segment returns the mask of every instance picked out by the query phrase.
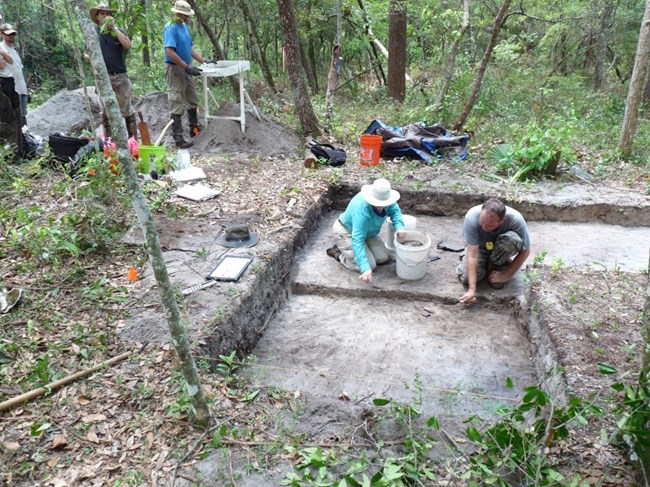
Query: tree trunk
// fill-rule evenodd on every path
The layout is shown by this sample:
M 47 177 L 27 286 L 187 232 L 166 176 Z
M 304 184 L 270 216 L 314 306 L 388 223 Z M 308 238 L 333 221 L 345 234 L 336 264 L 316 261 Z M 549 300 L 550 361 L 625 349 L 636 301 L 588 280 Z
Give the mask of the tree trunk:
M 249 39 L 251 47 L 260 66 L 263 75 L 268 85 L 273 90 L 271 91 L 276 92 L 275 84 L 264 52 L 261 47 L 259 35 L 256 27 L 256 23 L 251 14 L 248 0 L 240 0 L 238 4 L 247 27 L 249 34 Z
M 340 45 L 336 44 L 333 46 L 330 67 L 328 75 L 328 82 L 326 96 L 326 116 L 328 120 L 331 120 L 333 112 L 333 104 L 334 94 L 338 80 L 338 75 L 337 68 L 341 50 Z
M 648 59 L 650 52 L 650 0 L 647 0 L 644 14 L 641 26 L 632 76 L 631 76 L 624 117 L 619 140 L 618 149 L 624 157 L 628 157 L 631 152 L 632 144 L 636 129 L 637 118 L 643 90 L 645 79 L 648 72 Z
M 462 128 L 478 97 L 484 75 L 489 61 L 494 48 L 508 8 L 512 0 L 505 0 L 497 13 L 492 29 L 492 33 L 488 45 L 478 68 L 472 88 L 471 94 L 457 122 L 454 124 L 453 129 L 457 131 Z
M 603 86 L 606 74 L 605 71 L 607 48 L 607 32 L 612 21 L 612 15 L 615 6 L 613 1 L 610 0 L 605 3 L 601 16 L 599 30 L 596 45 L 595 61 L 593 79 L 593 85 L 595 90 L 600 90 Z
M 148 21 L 146 21 L 145 30 L 141 33 L 142 51 L 142 61 L 143 65 L 149 67 L 151 64 L 150 52 L 149 47 L 149 39 L 148 34 L 149 30 L 148 25 Z M 149 18 L 147 15 L 149 11 L 147 4 L 147 0 L 140 0 L 140 5 L 145 19 Z
M 404 102 L 406 87 L 405 83 L 406 67 L 406 46 L 407 40 L 406 36 L 407 20 L 407 4 L 405 0 L 391 0 L 389 14 L 389 46 L 388 69 L 388 96 L 400 102 Z
M 382 61 L 377 52 L 377 45 L 374 41 L 376 40 L 372 31 L 362 0 L 356 0 L 361 10 L 364 24 L 364 30 L 366 34 L 370 39 L 371 55 L 371 63 L 374 69 L 377 73 L 380 84 L 385 85 L 387 84 L 386 77 L 383 70 Z M 378 42 L 380 48 L 385 48 Z
M 466 31 L 469 31 L 470 21 L 470 0 L 463 0 L 463 7 L 464 11 L 463 15 L 463 19 L 460 31 L 452 46 L 443 76 L 441 87 L 434 105 L 434 112 L 437 118 L 438 117 L 449 85 L 452 79 L 455 66 L 455 62 L 461 41 Z
M 186 390 L 194 410 L 196 423 L 206 428 L 210 422 L 210 414 L 190 348 L 187 332 L 183 323 L 173 287 L 170 281 L 160 245 L 159 237 L 145 197 L 139 184 L 127 143 L 127 133 L 124 119 L 121 115 L 116 98 L 111 86 L 107 70 L 102 56 L 96 31 L 83 0 L 72 0 L 90 57 L 90 61 L 96 83 L 106 109 L 110 125 L 113 129 L 112 135 L 117 146 L 120 171 L 145 237 L 147 251 L 150 259 L 169 326 L 172 339 L 186 383 Z
M 59 45 L 59 26 L 57 26 L 57 16 L 52 14 L 58 10 L 55 4 L 55 0 L 47 0 L 41 3 L 41 10 L 43 15 L 43 19 L 48 19 L 44 31 L 44 35 L 43 39 L 46 46 L 48 46 L 48 50 L 52 50 Z M 1 21 L 4 22 L 10 21 L 14 25 L 18 24 L 18 28 L 20 28 L 20 23 L 15 21 L 17 19 L 6 19 Z
M 279 18 L 283 33 L 287 67 L 288 74 L 294 94 L 294 101 L 297 114 L 299 118 L 302 129 L 305 135 L 320 135 L 321 131 L 309 97 L 304 78 L 300 57 L 300 51 L 298 35 L 295 20 L 292 0 L 277 0 L 279 14 Z
M 195 12 L 196 17 L 210 40 L 219 59 L 222 60 L 227 60 L 227 55 L 221 45 L 217 36 L 207 20 L 197 6 L 196 0 L 188 0 L 188 2 Z M 239 79 L 237 75 L 233 76 L 228 76 L 227 79 L 230 84 L 236 100 L 239 100 Z
M 643 92 L 643 103 L 647 105 L 650 100 L 650 70 L 648 71 L 646 75 L 646 79 Z
M 298 36 L 300 56 L 301 61 L 307 82 L 310 86 L 312 95 L 317 93 L 317 84 L 315 79 L 315 75 L 310 62 L 305 51 L 303 42 L 301 41 L 299 36 Z
M 343 29 L 342 4 L 343 0 L 337 0 L 337 25 L 336 23 L 337 29 L 337 45 L 342 46 Z

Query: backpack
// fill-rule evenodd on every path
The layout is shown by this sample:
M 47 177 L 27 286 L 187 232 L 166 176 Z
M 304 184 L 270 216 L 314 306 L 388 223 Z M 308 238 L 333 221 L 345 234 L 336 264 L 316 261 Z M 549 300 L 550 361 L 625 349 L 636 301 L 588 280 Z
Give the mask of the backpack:
M 315 141 L 309 141 L 309 148 L 314 155 L 318 158 L 319 162 L 324 165 L 341 166 L 346 162 L 347 155 L 345 150 L 333 146 L 329 144 L 322 144 Z

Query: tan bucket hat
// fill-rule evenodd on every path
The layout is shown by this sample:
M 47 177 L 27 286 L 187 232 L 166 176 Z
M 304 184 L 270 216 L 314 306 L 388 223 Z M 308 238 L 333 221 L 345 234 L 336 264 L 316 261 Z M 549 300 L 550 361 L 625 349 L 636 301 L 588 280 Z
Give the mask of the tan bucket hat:
M 195 15 L 194 11 L 189 4 L 189 3 L 183 0 L 178 0 L 173 4 L 175 5 L 171 8 L 171 12 L 180 14 L 190 16 L 190 17 Z
M 114 11 L 106 4 L 101 3 L 96 7 L 90 9 L 90 16 L 94 23 L 98 24 L 97 15 L 100 12 L 106 12 L 109 16 L 114 16 Z

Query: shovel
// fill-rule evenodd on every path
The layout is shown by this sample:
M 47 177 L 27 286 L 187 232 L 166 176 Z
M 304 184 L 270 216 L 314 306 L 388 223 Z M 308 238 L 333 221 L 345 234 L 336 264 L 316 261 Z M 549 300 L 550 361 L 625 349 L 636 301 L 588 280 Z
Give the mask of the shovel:
M 143 115 L 141 110 L 138 110 L 137 113 L 140 120 L 138 124 L 138 128 L 141 136 L 142 144 L 147 146 L 151 146 L 151 140 L 147 123 L 144 120 Z

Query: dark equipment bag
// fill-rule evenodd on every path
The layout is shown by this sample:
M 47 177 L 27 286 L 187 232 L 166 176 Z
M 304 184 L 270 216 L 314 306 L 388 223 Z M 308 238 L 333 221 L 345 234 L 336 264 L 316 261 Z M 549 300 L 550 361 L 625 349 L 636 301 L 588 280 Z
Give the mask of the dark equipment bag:
M 309 144 L 309 148 L 311 151 L 318 159 L 320 164 L 335 166 L 341 166 L 346 162 L 347 156 L 345 150 L 333 146 L 329 144 L 322 144 L 312 140 Z
M 65 135 L 58 133 L 49 134 L 48 144 L 55 159 L 61 162 L 68 163 L 74 160 L 75 156 L 80 148 L 88 144 L 89 140 L 85 138 L 65 136 Z

